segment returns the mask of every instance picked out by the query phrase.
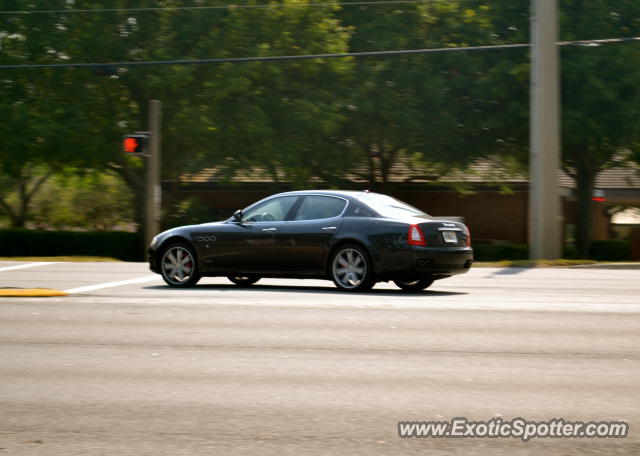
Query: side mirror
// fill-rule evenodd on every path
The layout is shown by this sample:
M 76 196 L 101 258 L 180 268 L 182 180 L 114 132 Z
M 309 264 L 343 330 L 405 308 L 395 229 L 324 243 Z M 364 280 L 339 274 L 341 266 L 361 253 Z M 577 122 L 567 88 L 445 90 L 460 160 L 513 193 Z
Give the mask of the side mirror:
M 241 223 L 243 214 L 242 210 L 238 210 L 234 212 L 233 217 L 238 223 Z

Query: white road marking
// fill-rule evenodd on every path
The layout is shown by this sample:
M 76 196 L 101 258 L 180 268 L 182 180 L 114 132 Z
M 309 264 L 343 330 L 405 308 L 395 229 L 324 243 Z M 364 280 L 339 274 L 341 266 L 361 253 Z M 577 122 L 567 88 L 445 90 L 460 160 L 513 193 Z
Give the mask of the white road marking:
M 0 272 L 8 271 L 13 270 L 24 269 L 29 268 L 46 265 L 58 264 L 65 263 L 63 262 L 32 262 L 34 263 L 30 263 L 17 265 L 5 267 L 0 268 Z
M 154 275 L 152 276 L 146 276 L 133 279 L 98 284 L 81 287 L 65 290 L 64 291 L 71 294 L 76 293 L 81 293 L 100 289 L 109 288 L 133 284 L 150 282 L 162 279 L 159 275 Z

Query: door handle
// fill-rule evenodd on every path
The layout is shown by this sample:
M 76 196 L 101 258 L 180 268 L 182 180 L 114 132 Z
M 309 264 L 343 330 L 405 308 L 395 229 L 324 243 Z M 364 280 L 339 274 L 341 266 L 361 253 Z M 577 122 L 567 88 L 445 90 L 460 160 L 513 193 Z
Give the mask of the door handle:
M 277 228 L 263 228 L 262 231 L 265 232 L 273 232 L 277 231 Z
M 338 229 L 334 226 L 330 226 L 326 227 L 323 227 L 322 230 L 334 230 Z

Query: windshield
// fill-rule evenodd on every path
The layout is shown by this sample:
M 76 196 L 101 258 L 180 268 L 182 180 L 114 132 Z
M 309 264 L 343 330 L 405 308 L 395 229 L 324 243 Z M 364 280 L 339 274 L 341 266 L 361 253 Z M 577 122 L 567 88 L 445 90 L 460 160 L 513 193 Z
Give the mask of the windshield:
M 416 208 L 396 199 L 386 195 L 371 193 L 363 193 L 357 195 L 356 198 L 374 210 L 383 217 L 394 218 L 402 218 L 408 216 L 429 216 L 426 213 Z

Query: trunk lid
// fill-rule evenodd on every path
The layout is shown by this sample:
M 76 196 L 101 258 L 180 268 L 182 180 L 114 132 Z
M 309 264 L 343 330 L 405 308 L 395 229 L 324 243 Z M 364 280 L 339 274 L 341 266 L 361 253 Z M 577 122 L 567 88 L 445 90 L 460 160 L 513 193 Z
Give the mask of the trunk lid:
M 467 227 L 463 224 L 459 222 L 447 221 L 438 221 L 433 220 L 429 221 L 420 221 L 418 224 L 424 235 L 427 247 L 466 247 L 469 234 Z

